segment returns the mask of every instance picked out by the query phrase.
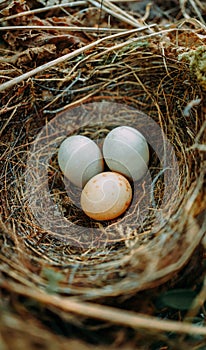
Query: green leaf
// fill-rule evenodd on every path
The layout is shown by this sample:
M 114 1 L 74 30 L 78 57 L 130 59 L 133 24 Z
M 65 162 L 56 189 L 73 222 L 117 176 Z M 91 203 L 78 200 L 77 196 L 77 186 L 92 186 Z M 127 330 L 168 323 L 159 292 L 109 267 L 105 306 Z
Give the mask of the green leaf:
M 48 284 L 46 288 L 48 293 L 55 293 L 58 289 L 58 282 L 62 280 L 63 280 L 64 277 L 63 274 L 60 273 L 52 269 L 48 268 L 43 268 L 42 272 L 43 274 L 46 278 L 48 282 Z
M 175 289 L 162 293 L 158 299 L 158 304 L 162 304 L 162 306 L 169 307 L 180 310 L 186 310 L 190 309 L 192 303 L 197 294 L 195 291 L 188 289 Z

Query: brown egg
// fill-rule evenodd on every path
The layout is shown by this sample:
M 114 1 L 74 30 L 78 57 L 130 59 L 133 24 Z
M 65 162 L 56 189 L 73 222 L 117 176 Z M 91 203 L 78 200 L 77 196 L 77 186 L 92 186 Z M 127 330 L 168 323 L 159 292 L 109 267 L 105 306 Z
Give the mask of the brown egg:
M 84 188 L 82 192 L 81 198 L 81 202 L 82 210 L 91 218 L 97 220 L 110 220 L 115 218 L 119 216 L 126 211 L 130 204 L 132 199 L 132 189 L 130 184 L 128 180 L 122 175 L 118 173 L 114 172 L 104 172 L 95 176 L 88 181 Z

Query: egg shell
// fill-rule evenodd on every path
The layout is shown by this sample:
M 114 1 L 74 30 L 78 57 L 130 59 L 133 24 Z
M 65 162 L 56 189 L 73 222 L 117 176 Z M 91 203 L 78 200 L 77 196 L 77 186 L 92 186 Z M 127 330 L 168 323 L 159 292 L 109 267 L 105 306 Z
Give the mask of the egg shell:
M 64 175 L 74 184 L 79 187 L 83 187 L 87 182 L 91 178 L 104 170 L 104 163 L 101 151 L 95 142 L 87 137 L 80 135 L 74 135 L 65 139 L 60 146 L 58 153 L 58 162 L 61 169 Z
M 149 148 L 147 142 L 145 138 L 139 131 L 134 128 L 127 126 L 119 126 L 121 127 L 114 128 L 106 137 L 104 141 L 103 148 L 103 155 L 106 162 L 110 170 L 118 172 L 122 174 L 131 180 L 136 181 L 142 178 L 148 169 L 149 155 Z
M 118 173 L 112 172 L 104 172 L 95 176 L 88 181 L 83 190 L 81 196 L 81 203 L 82 209 L 90 218 L 101 221 L 104 220 L 110 220 L 115 218 L 119 216 L 126 211 L 130 204 L 132 199 L 132 190 L 131 186 L 129 182 L 125 177 Z

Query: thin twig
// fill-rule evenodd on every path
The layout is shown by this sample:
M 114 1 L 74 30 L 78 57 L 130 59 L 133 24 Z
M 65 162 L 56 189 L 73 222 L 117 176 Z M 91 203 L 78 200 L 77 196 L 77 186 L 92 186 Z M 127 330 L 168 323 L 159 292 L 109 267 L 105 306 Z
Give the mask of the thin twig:
M 170 28 L 172 29 L 161 30 L 163 31 L 156 32 L 142 36 L 137 38 L 133 38 L 119 44 L 113 45 L 115 46 L 110 47 L 102 52 L 97 54 L 92 58 L 95 59 L 96 59 L 102 56 L 102 55 L 106 55 L 110 52 L 121 48 L 127 45 L 129 45 L 139 41 L 145 40 L 150 38 L 153 37 L 171 32 L 179 30 L 176 28 Z M 188 29 L 184 30 L 188 32 Z
M 205 132 L 206 128 L 206 120 L 202 125 L 195 139 L 195 141 L 193 145 L 186 149 L 186 151 L 189 151 L 193 149 L 198 149 L 200 151 L 206 151 L 206 145 L 204 144 L 199 144 L 199 141 L 203 133 Z
M 90 3 L 100 9 L 101 9 L 124 22 L 136 28 L 139 28 L 143 25 L 140 23 L 132 17 L 132 19 L 127 16 L 125 11 L 123 11 L 123 14 L 119 12 L 121 12 L 119 8 L 118 7 L 118 12 L 101 4 L 101 3 L 95 0 L 88 0 Z
M 120 7 L 114 4 L 109 0 L 104 0 L 103 2 L 105 6 L 106 6 L 114 12 L 114 14 L 119 13 L 125 18 L 127 18 L 133 22 L 131 23 L 134 23 L 139 26 L 141 23 L 137 20 L 131 15 Z M 96 0 L 99 2 L 101 2 L 101 0 Z
M 84 302 L 73 299 L 75 298 L 60 297 L 56 295 L 48 295 L 44 292 L 36 289 L 31 290 L 31 289 L 24 286 L 21 286 L 15 283 L 10 284 L 9 282 L 2 282 L 1 287 L 7 290 L 11 291 L 29 298 L 32 298 L 45 305 L 51 306 L 67 312 L 79 315 L 89 317 L 123 326 L 130 327 L 134 329 L 142 329 L 169 332 L 188 334 L 206 335 L 206 327 L 201 327 L 181 322 L 166 320 L 161 320 L 154 317 L 145 316 L 134 312 L 116 309 L 117 308 L 100 305 L 89 302 Z
M 205 22 L 201 14 L 201 13 L 198 8 L 194 0 L 189 0 L 190 3 L 197 15 L 200 20 L 204 25 L 205 23 Z
M 61 4 L 39 8 L 22 12 L 12 15 L 6 17 L 0 18 L 0 22 L 4 22 L 12 19 L 36 14 L 52 10 L 59 9 L 67 7 L 71 7 L 84 5 L 88 2 L 86 1 L 75 1 L 73 2 L 72 2 Z
M 148 29 L 148 26 L 143 26 L 145 27 L 138 28 L 128 31 L 121 33 L 114 34 L 103 38 L 101 38 L 87 45 L 67 54 L 57 58 L 34 69 L 17 77 L 16 77 L 11 80 L 0 85 L 0 91 L 3 91 L 33 76 L 45 70 L 72 58 L 77 56 L 103 42 L 103 41 L 110 40 L 126 35 L 147 29 Z M 147 37 L 148 36 L 139 37 L 131 40 L 131 39 L 124 43 L 124 44 L 128 44 L 132 42 L 142 40 L 142 39 Z M 157 35 L 160 33 L 155 33 L 152 35 Z M 161 33 L 167 32 L 167 29 L 166 31 L 162 31 Z M 177 30 L 175 29 L 170 29 L 173 30 Z
M 187 0 L 180 0 L 180 6 L 182 13 L 184 17 L 184 18 L 188 19 L 191 17 L 187 14 L 186 9 L 186 4 Z
M 108 32 L 106 31 L 113 32 L 125 32 L 125 29 L 113 28 L 115 29 L 109 28 L 100 28 L 98 29 L 94 27 L 84 27 L 74 26 L 70 27 L 64 26 L 41 26 L 29 25 L 27 26 L 8 26 L 0 27 L 0 31 L 13 30 L 30 30 L 34 29 L 39 30 L 52 30 L 71 31 L 95 32 L 98 32 L 99 30 L 103 32 Z
M 204 304 L 206 299 L 206 276 L 204 279 L 203 285 L 200 291 L 192 303 L 191 307 L 187 313 L 184 319 L 185 319 L 185 321 L 189 319 L 190 320 L 194 319 L 194 318 L 198 313 L 200 309 Z

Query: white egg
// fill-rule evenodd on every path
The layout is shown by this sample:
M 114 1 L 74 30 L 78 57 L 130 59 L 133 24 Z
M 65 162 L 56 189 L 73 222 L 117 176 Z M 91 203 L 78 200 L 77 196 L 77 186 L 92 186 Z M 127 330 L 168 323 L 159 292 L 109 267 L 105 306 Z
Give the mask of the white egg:
M 106 162 L 110 170 L 118 172 L 122 174 L 132 180 L 136 181 L 143 177 L 143 175 L 147 172 L 148 168 L 147 166 L 149 161 L 149 148 L 147 142 L 145 138 L 139 131 L 134 128 L 127 126 L 121 126 L 113 129 L 106 137 L 104 141 L 103 148 L 103 155 Z
M 64 175 L 74 184 L 80 187 L 82 187 L 86 184 L 88 180 L 97 174 L 104 170 L 104 163 L 102 155 L 100 150 L 96 143 L 90 139 L 84 136 L 80 135 L 74 135 L 65 139 L 60 146 L 58 153 L 58 162 L 61 169 Z
M 115 218 L 119 216 L 126 211 L 130 204 L 132 199 L 132 191 L 131 186 L 129 182 L 125 177 L 118 173 L 112 172 L 104 172 L 95 176 L 87 182 L 82 192 L 81 197 L 81 202 L 82 210 L 91 218 L 102 221 L 103 220 L 110 220 Z

